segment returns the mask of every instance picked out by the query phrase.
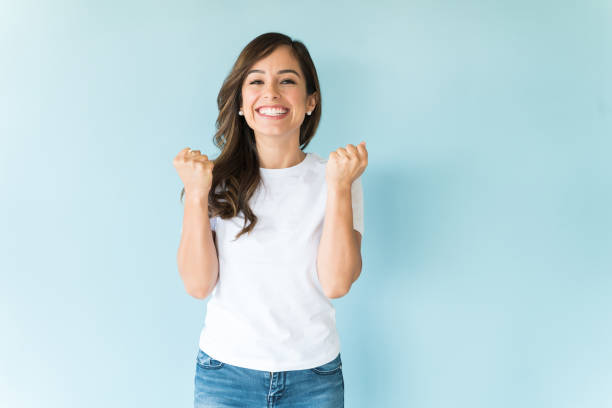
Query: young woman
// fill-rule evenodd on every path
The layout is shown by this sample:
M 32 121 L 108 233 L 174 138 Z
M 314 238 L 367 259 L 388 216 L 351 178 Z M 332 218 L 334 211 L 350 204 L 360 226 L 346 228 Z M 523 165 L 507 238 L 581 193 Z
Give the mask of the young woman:
M 214 161 L 198 150 L 184 149 L 173 160 L 184 187 L 184 216 L 177 258 L 179 272 L 187 292 L 198 299 L 204 299 L 212 293 L 200 338 L 196 362 L 194 407 L 344 407 L 344 385 L 339 337 L 335 326 L 335 310 L 329 299 L 344 296 L 361 272 L 361 238 L 363 231 L 363 198 L 360 177 L 367 165 L 365 142 L 332 151 L 327 160 L 304 150 L 314 136 L 321 116 L 321 97 L 316 70 L 305 45 L 279 33 L 265 33 L 252 40 L 240 53 L 217 98 L 219 113 L 214 141 L 222 151 Z

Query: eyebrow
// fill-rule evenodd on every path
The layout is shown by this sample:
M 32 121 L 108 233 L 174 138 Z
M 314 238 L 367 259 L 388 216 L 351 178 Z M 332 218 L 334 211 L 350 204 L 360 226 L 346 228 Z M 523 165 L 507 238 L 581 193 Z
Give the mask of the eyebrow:
M 292 73 L 300 77 L 300 76 L 295 70 L 289 69 L 285 69 L 277 72 L 277 74 L 290 73 Z M 255 70 L 250 70 L 247 74 L 247 76 L 251 74 L 252 73 L 265 73 L 265 71 L 261 70 L 253 69 Z

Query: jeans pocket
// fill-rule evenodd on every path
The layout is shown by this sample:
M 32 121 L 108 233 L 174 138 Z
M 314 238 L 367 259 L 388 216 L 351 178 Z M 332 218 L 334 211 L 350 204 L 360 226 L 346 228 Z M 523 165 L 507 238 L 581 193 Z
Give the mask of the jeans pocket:
M 341 372 L 342 368 L 342 363 L 340 353 L 334 360 L 317 367 L 311 368 L 310 370 L 318 374 L 323 375 L 327 375 L 336 373 Z
M 224 363 L 218 360 L 213 359 L 213 358 L 204 352 L 199 348 L 196 359 L 197 365 L 205 369 L 218 369 L 223 367 Z

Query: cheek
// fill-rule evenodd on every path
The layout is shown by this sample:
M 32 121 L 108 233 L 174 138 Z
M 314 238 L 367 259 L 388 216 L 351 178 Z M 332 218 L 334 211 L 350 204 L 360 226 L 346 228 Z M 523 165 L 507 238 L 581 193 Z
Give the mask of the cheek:
M 244 108 L 247 109 L 252 105 L 255 98 L 255 96 L 252 91 L 247 90 L 242 90 L 242 99 Z
M 307 96 L 301 91 L 296 89 L 289 92 L 287 95 L 292 101 L 294 104 L 299 105 L 299 106 L 304 105 L 307 100 Z

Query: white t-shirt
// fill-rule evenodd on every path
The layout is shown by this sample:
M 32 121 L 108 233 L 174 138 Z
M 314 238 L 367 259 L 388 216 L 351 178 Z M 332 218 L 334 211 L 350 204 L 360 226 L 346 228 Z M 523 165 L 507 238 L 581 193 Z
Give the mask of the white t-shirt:
M 327 193 L 325 170 L 327 160 L 314 153 L 307 153 L 305 159 L 295 166 L 279 169 L 260 168 L 262 182 L 248 203 L 259 220 L 251 232 L 233 240 L 244 224 L 243 214 L 227 220 L 217 217 L 211 218 L 211 229 L 215 230 L 219 260 L 219 279 L 208 302 L 204 326 L 199 339 L 199 347 L 213 358 L 235 366 L 265 371 L 286 371 L 312 368 L 333 360 L 340 351 L 340 341 L 336 328 L 335 309 L 323 291 L 318 278 L 316 266 L 317 252 L 323 228 Z M 362 233 L 364 229 L 361 176 L 353 182 L 351 190 L 353 218 L 353 228 Z

